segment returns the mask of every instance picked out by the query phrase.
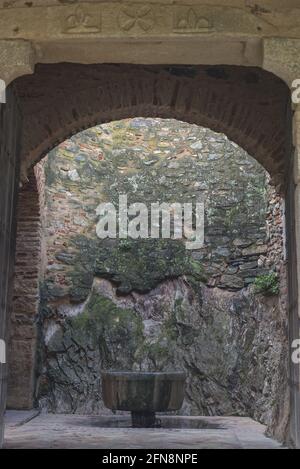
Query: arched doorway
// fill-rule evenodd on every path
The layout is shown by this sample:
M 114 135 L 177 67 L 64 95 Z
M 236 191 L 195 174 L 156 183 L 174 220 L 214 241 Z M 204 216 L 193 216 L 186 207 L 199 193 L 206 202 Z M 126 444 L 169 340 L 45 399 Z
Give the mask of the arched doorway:
M 286 193 L 288 187 L 291 192 L 287 199 L 288 213 L 292 213 L 289 203 L 293 196 L 293 186 L 289 185 L 292 149 L 291 144 L 291 123 L 289 91 L 286 85 L 273 75 L 255 68 L 241 67 L 225 67 L 131 66 L 89 66 L 61 64 L 37 66 L 35 75 L 19 78 L 13 86 L 18 96 L 24 121 L 22 129 L 21 170 L 21 179 L 25 179 L 29 169 L 56 145 L 72 134 L 97 124 L 127 117 L 142 116 L 174 118 L 208 127 L 216 131 L 222 132 L 242 147 L 268 170 L 274 183 L 282 193 Z M 293 228 L 288 228 L 289 246 L 293 246 Z M 292 303 L 294 318 L 297 307 L 296 296 Z M 288 223 L 293 224 L 294 220 L 293 216 L 288 219 Z M 294 276 L 290 265 L 291 279 L 294 283 Z

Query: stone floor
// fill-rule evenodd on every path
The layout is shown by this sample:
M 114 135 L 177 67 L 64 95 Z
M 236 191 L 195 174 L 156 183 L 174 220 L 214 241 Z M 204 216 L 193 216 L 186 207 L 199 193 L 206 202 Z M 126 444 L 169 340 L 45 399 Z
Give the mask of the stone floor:
M 169 448 L 186 449 L 276 449 L 283 448 L 279 443 L 265 436 L 265 427 L 249 418 L 227 417 L 161 417 L 164 428 L 142 429 L 134 429 L 129 427 L 129 419 L 123 416 L 119 417 L 107 417 L 55 414 L 39 414 L 35 412 L 26 412 L 8 411 L 6 415 L 5 448 L 51 448 L 49 449 L 59 448 L 124 449 L 132 448 L 165 449 Z

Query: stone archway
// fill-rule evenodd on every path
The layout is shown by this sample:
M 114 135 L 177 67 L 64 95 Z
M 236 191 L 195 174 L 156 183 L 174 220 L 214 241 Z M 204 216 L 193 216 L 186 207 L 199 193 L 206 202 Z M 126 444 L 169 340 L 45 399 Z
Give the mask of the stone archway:
M 293 199 L 293 188 L 289 184 L 292 161 L 291 128 L 291 120 L 289 90 L 285 83 L 270 73 L 252 67 L 206 66 L 154 66 L 57 64 L 59 65 L 37 65 L 35 74 L 17 79 L 12 86 L 18 100 L 24 121 L 22 130 L 21 167 L 21 179 L 26 180 L 30 168 L 59 143 L 74 133 L 100 123 L 133 116 L 170 117 L 208 127 L 216 131 L 223 132 L 260 162 L 271 175 L 274 183 L 283 194 L 289 186 L 290 196 L 286 202 Z M 290 245 L 293 250 L 292 228 L 289 228 Z M 297 310 L 297 298 L 294 294 L 295 300 L 292 309 Z M 293 215 L 288 222 L 292 225 L 294 221 Z
M 172 118 L 204 126 L 218 132 L 222 132 L 252 155 L 270 174 L 275 185 L 283 191 L 286 184 L 291 155 L 291 123 L 289 90 L 285 83 L 272 74 L 255 67 L 221 66 L 150 66 L 128 65 L 88 65 L 66 64 L 46 65 L 40 64 L 33 75 L 24 76 L 15 81 L 14 87 L 20 100 L 24 120 L 21 161 L 21 176 L 25 177 L 27 170 L 55 146 L 73 134 L 98 124 L 128 117 L 150 117 Z

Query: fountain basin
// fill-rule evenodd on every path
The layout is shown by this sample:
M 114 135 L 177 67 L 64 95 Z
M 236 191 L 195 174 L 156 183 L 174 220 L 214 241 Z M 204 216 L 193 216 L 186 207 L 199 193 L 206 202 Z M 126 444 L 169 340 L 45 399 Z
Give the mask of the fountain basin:
M 129 411 L 132 413 L 132 420 L 133 426 L 142 427 L 146 427 L 153 426 L 155 422 L 155 412 L 165 412 L 179 410 L 182 405 L 184 397 L 185 380 L 186 378 L 185 373 L 179 372 L 128 372 L 106 371 L 102 373 L 102 389 L 103 399 L 105 406 L 112 410 Z

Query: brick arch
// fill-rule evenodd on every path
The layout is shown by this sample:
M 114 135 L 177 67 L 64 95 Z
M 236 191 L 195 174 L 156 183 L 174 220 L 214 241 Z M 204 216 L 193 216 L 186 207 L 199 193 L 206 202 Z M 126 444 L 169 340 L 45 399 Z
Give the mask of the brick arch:
M 290 165 L 291 143 L 290 93 L 286 84 L 274 75 L 258 68 L 230 66 L 155 66 L 121 65 L 41 64 L 36 67 L 35 73 L 18 79 L 13 83 L 19 97 L 24 120 L 22 144 L 22 156 L 21 165 L 23 174 L 59 143 L 77 132 L 102 123 L 132 117 L 149 117 L 172 118 L 208 127 L 215 131 L 224 133 L 257 160 L 270 174 L 274 183 L 282 190 L 285 186 Z

